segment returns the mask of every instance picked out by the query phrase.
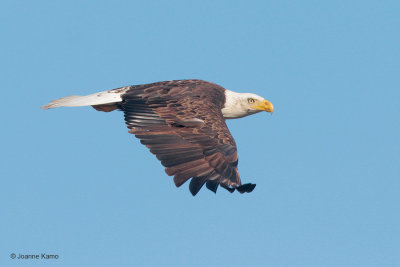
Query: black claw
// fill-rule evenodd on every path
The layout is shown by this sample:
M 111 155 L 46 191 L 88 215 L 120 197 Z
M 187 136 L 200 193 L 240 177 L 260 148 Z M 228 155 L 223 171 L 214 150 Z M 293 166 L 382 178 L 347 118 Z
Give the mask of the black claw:
M 246 193 L 244 192 L 248 193 L 252 192 L 256 186 L 256 184 L 255 184 L 247 183 L 249 184 L 244 184 L 236 188 L 237 191 L 241 193 Z
M 231 193 L 232 193 L 236 190 L 233 188 L 231 188 L 226 185 L 222 184 L 219 185 L 224 188 L 230 192 Z

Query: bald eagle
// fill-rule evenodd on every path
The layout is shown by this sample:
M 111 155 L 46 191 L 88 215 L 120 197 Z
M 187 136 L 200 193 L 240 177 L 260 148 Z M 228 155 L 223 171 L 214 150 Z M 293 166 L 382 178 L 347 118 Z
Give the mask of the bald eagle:
M 193 196 L 197 194 L 204 184 L 215 194 L 219 185 L 231 192 L 236 190 L 241 193 L 254 191 L 255 184 L 242 184 L 237 168 L 238 162 L 238 156 L 236 144 L 225 122 L 226 119 L 233 119 L 240 118 L 263 111 L 273 113 L 273 104 L 256 94 L 233 92 L 213 83 L 201 80 L 188 79 L 190 80 L 174 80 L 140 85 L 128 86 L 84 96 L 70 96 L 58 99 L 42 107 L 42 109 L 61 107 L 90 106 L 99 111 L 109 112 L 117 109 L 123 111 L 129 133 L 134 134 L 161 162 L 169 176 L 173 176 L 174 183 L 178 187 L 190 179 L 189 189 Z

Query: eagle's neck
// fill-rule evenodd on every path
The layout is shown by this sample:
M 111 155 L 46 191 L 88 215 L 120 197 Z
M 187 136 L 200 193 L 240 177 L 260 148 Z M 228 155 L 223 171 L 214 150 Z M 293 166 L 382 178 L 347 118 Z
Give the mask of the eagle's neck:
M 225 90 L 225 102 L 224 106 L 221 111 L 225 119 L 233 119 L 240 118 L 256 113 L 249 110 L 247 103 L 247 94 L 245 93 L 239 93 L 228 90 Z

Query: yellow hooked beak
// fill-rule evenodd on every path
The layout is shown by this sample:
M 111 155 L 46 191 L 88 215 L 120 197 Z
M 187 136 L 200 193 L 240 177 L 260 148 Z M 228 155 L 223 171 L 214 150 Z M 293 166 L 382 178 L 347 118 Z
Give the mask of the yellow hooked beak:
M 273 113 L 274 108 L 272 103 L 266 100 L 262 101 L 264 102 L 257 104 L 259 105 L 252 106 L 253 108 L 268 112 Z

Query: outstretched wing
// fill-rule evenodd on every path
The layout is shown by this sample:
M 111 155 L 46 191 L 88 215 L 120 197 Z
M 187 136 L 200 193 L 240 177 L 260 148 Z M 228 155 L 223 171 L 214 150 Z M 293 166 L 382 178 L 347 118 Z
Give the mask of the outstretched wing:
M 251 192 L 256 185 L 252 184 L 242 185 L 237 168 L 238 156 L 235 142 L 226 125 L 221 110 L 224 103 L 224 89 L 218 85 L 198 80 L 183 80 L 181 81 L 172 81 L 136 86 L 132 86 L 126 93 L 121 96 L 123 100 L 119 107 L 124 111 L 126 123 L 131 133 L 141 140 L 161 162 L 167 174 L 173 176 L 175 184 L 179 187 L 192 177 L 189 187 L 192 194 L 196 195 L 205 182 L 207 188 L 215 192 L 219 185 L 232 192 L 236 189 L 240 192 Z

